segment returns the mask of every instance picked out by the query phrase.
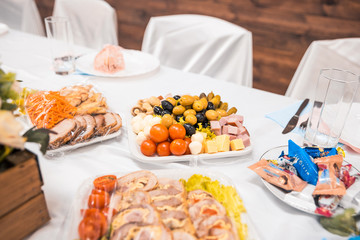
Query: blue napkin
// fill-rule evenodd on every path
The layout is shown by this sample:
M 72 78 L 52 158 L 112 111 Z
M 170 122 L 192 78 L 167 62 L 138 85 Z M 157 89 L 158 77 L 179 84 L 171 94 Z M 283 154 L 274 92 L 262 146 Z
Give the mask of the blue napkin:
M 78 75 L 91 76 L 96 76 L 94 75 L 85 73 L 77 69 L 76 68 L 75 72 L 71 73 L 74 75 Z
M 274 121 L 280 125 L 281 127 L 285 128 L 285 127 L 291 118 L 296 112 L 300 106 L 303 101 L 299 101 L 295 103 L 278 111 L 270 113 L 265 115 L 265 117 L 270 119 Z M 301 116 L 310 112 L 312 105 L 310 101 L 309 103 L 301 113 L 300 116 Z M 304 135 L 304 131 L 297 127 L 291 132 L 301 135 Z

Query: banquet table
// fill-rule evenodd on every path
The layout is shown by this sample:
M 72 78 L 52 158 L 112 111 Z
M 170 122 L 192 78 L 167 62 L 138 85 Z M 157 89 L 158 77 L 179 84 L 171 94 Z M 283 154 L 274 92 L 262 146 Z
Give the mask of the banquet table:
M 37 89 L 56 90 L 68 85 L 83 83 L 93 84 L 107 99 L 108 104 L 112 110 L 119 113 L 124 121 L 122 132 L 120 136 L 114 139 L 81 148 L 53 157 L 42 156 L 37 145 L 28 143 L 27 147 L 38 155 L 44 184 L 42 187 L 51 219 L 48 223 L 30 235 L 27 239 L 61 239 L 67 217 L 78 189 L 85 180 L 93 176 L 118 172 L 128 172 L 143 169 L 187 169 L 196 167 L 222 173 L 232 180 L 242 198 L 248 214 L 260 239 L 347 239 L 329 233 L 319 224 L 318 217 L 298 210 L 278 200 L 263 184 L 260 177 L 247 168 L 257 161 L 265 151 L 277 146 L 286 145 L 289 138 L 301 145 L 303 140 L 301 136 L 293 133 L 285 135 L 281 134 L 282 128 L 274 122 L 264 117 L 268 113 L 276 111 L 298 101 L 284 96 L 217 80 L 204 76 L 180 71 L 162 66 L 154 72 L 137 77 L 121 78 L 105 78 L 72 74 L 68 76 L 61 76 L 55 75 L 51 68 L 49 41 L 46 38 L 11 30 L 7 34 L 0 36 L 0 60 L 4 66 L 16 72 L 23 86 Z M 232 106 L 236 106 L 238 113 L 244 116 L 244 123 L 250 134 L 253 151 L 249 155 L 239 158 L 222 159 L 221 162 L 214 162 L 200 163 L 197 167 L 187 163 L 170 163 L 164 164 L 144 163 L 135 159 L 130 152 L 127 131 L 129 127 L 130 109 L 138 100 L 146 97 L 163 95 L 168 93 L 177 94 L 189 93 L 194 94 L 207 93 L 211 91 L 219 95 Z M 360 155 L 353 152 L 345 147 L 348 161 L 360 169 Z M 78 56 L 94 50 L 76 46 L 75 51 Z

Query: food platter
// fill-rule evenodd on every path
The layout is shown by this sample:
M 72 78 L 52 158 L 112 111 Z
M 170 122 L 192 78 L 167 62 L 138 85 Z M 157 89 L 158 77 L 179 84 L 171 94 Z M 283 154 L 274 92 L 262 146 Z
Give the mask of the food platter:
M 79 188 L 67 215 L 62 225 L 62 231 L 60 231 L 58 238 L 61 239 L 78 239 L 78 225 L 81 220 L 81 211 L 87 204 L 87 199 L 93 187 L 93 182 L 95 178 L 100 176 L 95 176 L 84 181 Z M 224 175 L 217 172 L 200 169 L 197 168 L 193 169 L 181 169 L 183 170 L 176 169 L 156 170 L 150 171 L 154 174 L 159 178 L 167 178 L 177 180 L 183 179 L 187 180 L 188 179 L 195 174 L 200 174 L 204 176 L 208 177 L 213 181 L 218 181 L 221 185 L 234 187 L 237 192 L 236 187 L 233 183 L 231 179 Z M 261 239 L 250 216 L 244 211 L 241 215 L 241 223 L 247 225 L 247 240 L 254 240 Z M 124 176 L 130 172 L 117 172 L 111 174 L 119 177 Z
M 271 184 L 262 178 L 262 181 L 269 191 L 273 194 L 279 199 L 283 202 L 301 211 L 316 215 L 321 215 L 315 212 L 317 207 L 312 196 L 315 186 L 310 184 L 309 184 L 300 192 L 293 191 L 287 192 Z M 355 212 L 360 212 L 360 182 L 356 181 L 348 190 L 347 188 L 347 193 L 342 199 L 335 213 L 340 212 L 345 208 L 353 207 L 357 211 Z M 265 152 L 259 159 L 265 159 L 270 160 L 278 158 L 283 150 L 286 155 L 288 150 L 288 145 L 273 148 Z M 360 172 L 356 168 L 352 167 L 352 171 L 351 174 L 358 173 Z
M 236 158 L 243 158 L 252 153 L 252 145 L 240 151 L 235 151 L 221 152 L 212 154 L 204 153 L 197 155 L 193 155 L 173 156 L 175 155 L 167 156 L 155 156 L 149 157 L 142 154 L 139 146 L 136 142 L 136 134 L 132 130 L 130 125 L 127 129 L 128 131 L 128 135 L 129 145 L 130 151 L 136 159 L 141 162 L 148 163 L 161 163 L 184 162 L 192 162 L 195 166 L 199 162 L 203 162 L 203 163 L 207 160 L 218 159 L 222 159 L 231 157 Z
M 135 50 L 123 50 L 122 54 L 123 53 L 125 65 L 125 69 L 120 71 L 113 74 L 104 73 L 99 71 L 94 70 L 94 60 L 97 52 L 90 53 L 82 56 L 77 59 L 76 64 L 76 68 L 82 72 L 91 75 L 102 77 L 122 78 L 127 77 L 132 77 L 145 74 L 150 73 L 158 69 L 160 63 L 158 59 L 151 55 L 147 53 Z

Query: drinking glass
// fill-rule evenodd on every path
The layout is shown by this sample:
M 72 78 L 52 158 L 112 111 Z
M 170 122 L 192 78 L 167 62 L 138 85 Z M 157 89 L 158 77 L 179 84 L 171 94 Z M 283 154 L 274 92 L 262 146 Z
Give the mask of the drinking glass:
M 311 114 L 309 118 L 308 125 L 305 134 L 304 141 L 304 145 L 308 146 L 331 147 L 335 147 L 339 140 L 351 107 L 359 87 L 360 77 L 348 71 L 337 69 L 322 69 L 319 76 L 316 89 Z
M 62 75 L 66 75 L 71 73 L 75 71 L 75 59 L 73 55 L 72 45 L 73 41 L 72 34 L 69 21 L 66 17 L 57 17 L 51 16 L 46 18 L 45 17 L 45 22 L 47 37 L 51 43 L 51 49 L 53 61 L 53 67 L 56 74 Z

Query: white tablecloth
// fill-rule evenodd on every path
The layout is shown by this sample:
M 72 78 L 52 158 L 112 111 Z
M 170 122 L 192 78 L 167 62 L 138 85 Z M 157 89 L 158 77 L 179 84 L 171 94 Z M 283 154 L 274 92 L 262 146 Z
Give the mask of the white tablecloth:
M 163 95 L 167 93 L 178 94 L 190 93 L 195 94 L 212 91 L 222 96 L 223 100 L 229 102 L 229 106 L 236 106 L 239 114 L 245 115 L 245 124 L 250 132 L 253 149 L 252 154 L 233 163 L 217 165 L 201 165 L 202 168 L 207 168 L 225 174 L 233 180 L 243 200 L 248 213 L 254 224 L 261 239 L 342 239 L 322 228 L 316 216 L 305 213 L 291 207 L 281 202 L 267 190 L 259 177 L 246 167 L 256 162 L 265 151 L 275 146 L 286 145 L 289 138 L 301 145 L 302 141 L 300 136 L 293 133 L 285 135 L 281 134 L 282 129 L 274 122 L 264 117 L 265 114 L 278 110 L 297 101 L 286 97 L 213 79 L 208 77 L 183 72 L 161 66 L 158 72 L 141 77 L 122 79 L 89 77 L 72 75 L 67 77 L 57 76 L 51 71 L 51 66 L 48 42 L 43 38 L 10 30 L 10 33 L 0 37 L 0 46 L 1 62 L 8 67 L 16 69 L 23 82 L 24 86 L 43 89 L 58 89 L 63 86 L 87 81 L 92 84 L 107 97 L 108 104 L 115 111 L 120 113 L 123 118 L 129 117 L 131 106 L 135 104 L 138 99 L 153 96 Z M 79 187 L 84 180 L 95 175 L 104 174 L 120 171 L 133 171 L 141 169 L 190 168 L 185 164 L 174 163 L 159 165 L 141 163 L 133 159 L 128 149 L 128 143 L 125 123 L 123 134 L 117 139 L 90 146 L 68 153 L 61 157 L 49 159 L 39 155 L 39 160 L 44 182 L 43 189 L 51 218 L 50 222 L 31 235 L 28 239 L 54 239 L 61 229 L 64 220 Z M 348 153 L 348 160 L 359 167 L 360 159 L 359 155 Z M 77 48 L 78 54 L 85 53 L 87 49 Z M 39 153 L 36 146 L 30 145 L 31 150 Z

